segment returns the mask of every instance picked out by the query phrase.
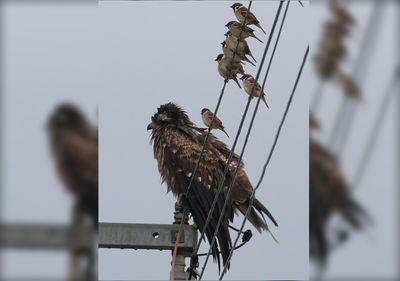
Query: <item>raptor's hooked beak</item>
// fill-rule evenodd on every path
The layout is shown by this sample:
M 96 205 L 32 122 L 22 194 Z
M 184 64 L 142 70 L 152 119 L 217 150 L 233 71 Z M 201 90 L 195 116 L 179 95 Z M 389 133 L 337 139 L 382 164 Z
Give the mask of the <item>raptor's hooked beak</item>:
M 155 127 L 154 126 L 152 121 L 151 123 L 149 123 L 147 127 L 147 131 L 151 130 Z
M 229 7 L 233 9 L 234 9 L 234 5 L 233 5 L 231 6 Z

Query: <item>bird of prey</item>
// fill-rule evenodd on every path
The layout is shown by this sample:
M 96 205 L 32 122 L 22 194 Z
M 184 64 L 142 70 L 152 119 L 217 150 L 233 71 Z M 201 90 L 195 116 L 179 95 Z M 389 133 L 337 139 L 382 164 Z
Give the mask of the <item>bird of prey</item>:
M 226 39 L 225 41 L 227 46 L 233 51 L 237 48 L 238 52 L 243 53 L 246 55 L 248 55 L 256 62 L 257 62 L 253 55 L 252 54 L 249 47 L 247 43 L 244 39 L 240 39 L 240 40 L 231 33 L 230 31 L 229 31 L 225 33 Z M 239 44 L 238 45 L 238 40 L 239 40 Z
M 328 238 L 327 228 L 329 219 L 333 213 L 339 213 L 351 227 L 357 230 L 361 230 L 370 219 L 366 212 L 351 196 L 349 186 L 341 170 L 337 159 L 323 146 L 311 137 L 310 140 L 310 155 L 309 159 L 310 179 L 310 256 L 317 261 L 320 266 L 325 266 L 329 254 L 332 248 L 332 244 Z M 347 235 L 345 232 L 337 233 L 339 243 L 343 242 Z
M 243 4 L 240 3 L 236 3 L 231 6 L 231 7 L 233 10 L 235 15 L 239 22 L 243 24 L 246 18 L 246 25 L 255 25 L 262 30 L 262 31 L 265 35 L 266 33 L 260 24 L 260 23 L 254 14 L 247 9 Z M 246 17 L 247 15 L 247 19 Z
M 212 249 L 212 256 L 220 268 L 220 256 L 225 266 L 232 244 L 228 228 L 229 221 L 233 221 L 234 214 L 238 211 L 245 213 L 248 207 L 250 195 L 253 189 L 245 171 L 243 162 L 239 162 L 238 155 L 234 154 L 229 167 L 223 190 L 219 197 L 209 225 L 204 229 L 205 221 L 217 191 L 219 182 L 222 177 L 230 151 L 225 144 L 210 134 L 203 156 L 187 196 L 185 196 L 195 167 L 201 152 L 206 133 L 198 128 L 191 121 L 185 111 L 174 103 L 168 103 L 160 106 L 152 117 L 147 129 L 151 131 L 151 141 L 153 145 L 154 156 L 158 164 L 158 169 L 161 175 L 162 181 L 167 183 L 167 190 L 172 192 L 175 196 L 182 197 L 184 203 L 191 214 L 200 231 L 204 231 L 209 242 L 211 242 L 226 196 L 227 188 L 232 182 L 233 173 L 239 164 L 240 168 L 232 190 L 228 205 L 216 238 L 216 242 Z M 269 211 L 256 199 L 249 215 L 249 220 L 258 231 L 270 231 L 263 215 L 264 213 L 277 226 L 276 222 Z
M 263 101 L 266 105 L 268 109 L 269 107 L 265 98 L 266 95 L 265 94 L 262 90 L 262 88 L 258 82 L 250 75 L 249 74 L 245 74 L 239 79 L 243 80 L 243 85 L 245 90 L 248 95 L 251 95 L 251 93 L 253 97 L 258 97 L 261 95 L 262 102 Z M 253 92 L 252 93 L 253 86 L 254 88 Z
M 214 120 L 212 125 L 212 129 L 218 129 L 222 131 L 229 137 L 229 136 L 225 130 L 221 120 L 216 116 L 215 117 L 214 116 L 214 114 L 207 108 L 203 108 L 201 111 L 202 119 L 205 125 L 208 127 L 210 126 L 213 119 L 213 116 Z
M 234 80 L 238 86 L 240 89 L 241 87 L 237 79 L 237 74 L 240 73 L 244 73 L 243 66 L 239 63 L 232 63 L 232 59 L 226 58 L 223 54 L 219 54 L 215 60 L 216 61 L 218 62 L 218 71 L 221 76 L 222 77 L 228 80 Z
M 245 39 L 249 37 L 255 38 L 257 40 L 262 43 L 264 42 L 258 38 L 254 33 L 254 30 L 251 28 L 247 26 L 242 26 L 242 24 L 238 22 L 234 21 L 230 21 L 225 25 L 234 36 L 241 39 Z
M 235 63 L 242 63 L 242 61 L 248 62 L 254 66 L 255 66 L 255 64 L 247 58 L 244 52 L 238 52 L 238 50 L 237 49 L 236 54 L 234 60 Z M 226 57 L 230 59 L 233 59 L 234 53 L 234 51 L 230 49 L 227 45 L 225 41 L 224 41 L 221 43 L 223 52 Z
M 93 225 L 97 230 L 98 218 L 98 142 L 97 129 L 92 127 L 77 107 L 71 104 L 65 103 L 60 105 L 54 110 L 47 123 L 52 155 L 55 162 L 56 169 L 67 190 L 72 193 L 75 198 L 75 210 L 87 215 L 91 220 Z

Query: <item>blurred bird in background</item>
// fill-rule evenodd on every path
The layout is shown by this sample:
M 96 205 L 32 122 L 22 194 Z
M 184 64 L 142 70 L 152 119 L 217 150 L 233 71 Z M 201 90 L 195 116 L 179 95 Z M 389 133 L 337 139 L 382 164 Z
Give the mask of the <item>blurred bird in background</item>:
M 329 235 L 328 226 L 330 220 L 334 214 L 339 214 L 354 230 L 363 230 L 371 220 L 366 211 L 353 199 L 349 185 L 342 172 L 338 160 L 328 150 L 310 135 L 309 165 L 310 177 L 309 176 L 310 186 L 310 255 L 321 267 L 325 266 L 330 253 L 334 247 L 333 242 L 328 239 Z M 335 240 L 341 243 L 348 237 L 348 232 L 339 232 Z M 319 127 L 319 122 L 311 114 L 310 119 L 310 128 L 314 129 Z
M 77 107 L 71 104 L 64 103 L 58 106 L 52 113 L 48 122 L 48 128 L 51 150 L 57 171 L 67 190 L 74 196 L 75 202 L 75 210 L 89 217 L 93 226 L 97 229 L 98 219 L 98 139 L 97 130 L 88 121 Z

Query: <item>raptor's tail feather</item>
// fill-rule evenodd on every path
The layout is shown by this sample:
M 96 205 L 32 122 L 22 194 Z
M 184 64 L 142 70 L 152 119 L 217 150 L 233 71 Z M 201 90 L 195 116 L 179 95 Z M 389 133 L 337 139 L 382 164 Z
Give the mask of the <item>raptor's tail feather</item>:
M 372 220 L 370 216 L 365 210 L 365 209 L 352 199 L 348 198 L 345 205 L 341 210 L 343 217 L 356 229 L 362 229 L 366 222 L 370 223 L 373 221 Z
M 269 211 L 255 198 L 254 197 L 253 206 L 251 209 L 249 214 L 248 219 L 253 226 L 261 233 L 264 230 L 270 232 L 270 233 L 274 240 L 278 243 L 276 239 L 270 231 L 266 221 L 258 214 L 264 215 L 262 214 L 266 214 L 270 220 L 274 223 L 275 226 L 279 226 Z M 238 206 L 239 210 L 244 214 L 245 214 L 249 206 L 249 201 L 246 201 L 245 203 Z
M 254 199 L 253 204 L 254 208 L 256 208 L 258 212 L 262 214 L 263 213 L 267 215 L 270 220 L 274 223 L 274 225 L 278 227 L 278 224 L 270 212 L 260 201 L 255 198 Z

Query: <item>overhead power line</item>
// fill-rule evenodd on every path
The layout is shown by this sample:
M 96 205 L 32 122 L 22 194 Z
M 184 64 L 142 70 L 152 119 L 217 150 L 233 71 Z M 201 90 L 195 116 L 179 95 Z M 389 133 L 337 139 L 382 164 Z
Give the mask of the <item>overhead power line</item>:
M 363 177 L 371 156 L 380 132 L 383 126 L 383 122 L 392 98 L 396 92 L 396 87 L 397 89 L 399 85 L 400 73 L 400 65 L 395 70 L 392 77 L 389 82 L 388 88 L 386 90 L 373 125 L 361 158 L 357 166 L 355 176 L 352 185 L 353 190 L 358 187 Z

